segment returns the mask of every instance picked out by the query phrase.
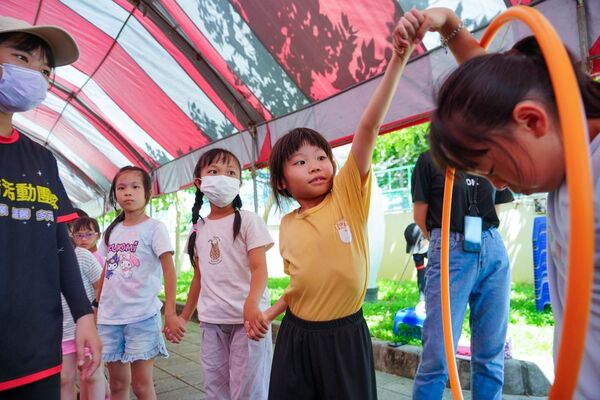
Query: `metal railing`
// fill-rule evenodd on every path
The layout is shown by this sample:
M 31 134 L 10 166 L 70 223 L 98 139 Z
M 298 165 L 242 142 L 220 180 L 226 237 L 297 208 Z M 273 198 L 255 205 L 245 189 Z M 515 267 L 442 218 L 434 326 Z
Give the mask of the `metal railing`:
M 415 165 L 404 165 L 406 166 L 397 167 L 381 170 L 374 169 L 373 173 L 382 194 L 387 199 L 385 211 L 408 211 L 412 210 L 411 181 L 411 175 Z

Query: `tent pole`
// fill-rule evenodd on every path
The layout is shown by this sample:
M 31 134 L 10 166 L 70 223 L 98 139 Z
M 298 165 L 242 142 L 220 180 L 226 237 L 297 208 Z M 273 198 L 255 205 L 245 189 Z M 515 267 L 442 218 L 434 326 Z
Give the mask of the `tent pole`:
M 253 194 L 254 206 L 254 210 L 258 215 L 258 197 L 256 162 L 258 155 L 258 142 L 256 126 L 252 121 L 249 126 L 248 131 L 252 138 L 252 153 L 251 172 L 253 184 Z
M 577 0 L 577 10 L 578 30 L 579 36 L 580 58 L 584 64 L 587 73 L 591 73 L 592 69 L 592 64 L 591 60 L 589 56 L 589 47 L 588 34 L 586 14 L 586 9 L 585 0 Z

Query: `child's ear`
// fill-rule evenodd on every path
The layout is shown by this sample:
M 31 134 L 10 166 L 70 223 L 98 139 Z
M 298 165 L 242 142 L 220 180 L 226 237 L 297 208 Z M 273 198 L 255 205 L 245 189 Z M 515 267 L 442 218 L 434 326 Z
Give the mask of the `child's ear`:
M 536 137 L 540 137 L 545 136 L 548 131 L 549 117 L 548 112 L 542 104 L 538 102 L 529 100 L 525 100 L 518 103 L 515 107 L 512 114 L 513 120 L 517 125 L 520 130 L 533 134 Z
M 278 183 L 277 188 L 279 190 L 286 190 L 287 188 L 287 184 L 285 180 L 285 178 Z
M 199 190 L 201 190 L 201 178 L 194 178 L 194 181 L 193 182 L 195 187 Z

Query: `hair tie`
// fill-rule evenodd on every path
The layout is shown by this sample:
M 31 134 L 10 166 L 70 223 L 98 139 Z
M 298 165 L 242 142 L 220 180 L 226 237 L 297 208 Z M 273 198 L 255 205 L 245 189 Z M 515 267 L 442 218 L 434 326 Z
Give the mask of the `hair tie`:
M 198 231 L 197 227 L 197 223 L 195 223 L 192 225 L 192 229 L 191 232 L 193 233 L 197 233 Z

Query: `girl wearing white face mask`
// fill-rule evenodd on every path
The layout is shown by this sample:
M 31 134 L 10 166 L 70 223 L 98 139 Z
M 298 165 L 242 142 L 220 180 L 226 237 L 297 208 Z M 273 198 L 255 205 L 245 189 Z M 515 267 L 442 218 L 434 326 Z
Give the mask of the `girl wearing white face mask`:
M 188 252 L 194 268 L 194 274 L 186 304 L 180 316 L 185 323 L 189 320 L 197 306 L 202 338 L 201 363 L 207 397 L 213 399 L 267 399 L 272 351 L 271 330 L 261 311 L 269 307 L 269 296 L 266 287 L 267 282 L 266 251 L 274 244 L 264 222 L 257 214 L 241 209 L 242 203 L 239 195 L 241 166 L 235 155 L 225 149 L 212 149 L 202 155 L 195 168 L 196 199 L 193 208 L 193 228 L 188 245 Z M 210 214 L 204 219 L 198 215 L 205 195 L 210 203 Z M 247 335 L 244 324 L 261 334 L 262 340 L 251 340 Z
M 0 320 L 7 329 L 0 329 L 0 399 L 60 399 L 62 320 L 60 294 L 64 295 L 76 324 L 75 329 L 77 364 L 81 371 L 81 380 L 85 381 L 92 376 L 100 363 L 101 343 L 97 335 L 90 303 L 85 293 L 79 268 L 66 227 L 67 223 L 77 218 L 58 175 L 56 159 L 47 149 L 39 145 L 13 127 L 13 113 L 32 110 L 44 100 L 48 87 L 48 80 L 54 67 L 70 64 L 78 58 L 78 49 L 73 39 L 66 31 L 54 26 L 34 26 L 16 19 L 0 16 L 0 275 Z M 88 348 L 91 354 L 85 355 L 84 347 Z M 28 188 L 24 195 L 19 188 Z

